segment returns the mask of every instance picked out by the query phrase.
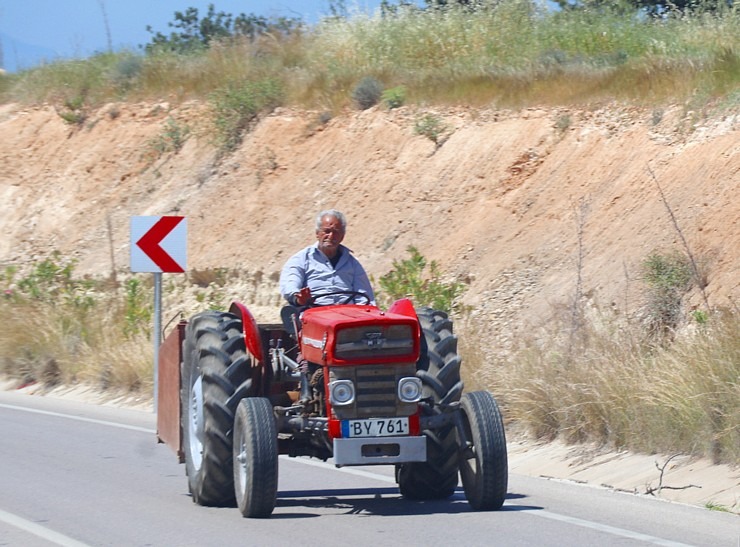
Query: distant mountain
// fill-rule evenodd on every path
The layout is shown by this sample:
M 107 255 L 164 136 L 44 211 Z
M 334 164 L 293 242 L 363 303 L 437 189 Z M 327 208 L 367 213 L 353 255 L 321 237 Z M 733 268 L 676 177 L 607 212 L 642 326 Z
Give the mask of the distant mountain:
M 0 67 L 9 72 L 16 72 L 20 70 L 31 68 L 41 63 L 55 60 L 59 57 L 58 53 L 51 49 L 44 47 L 26 43 L 16 39 L 9 35 L 0 32 Z

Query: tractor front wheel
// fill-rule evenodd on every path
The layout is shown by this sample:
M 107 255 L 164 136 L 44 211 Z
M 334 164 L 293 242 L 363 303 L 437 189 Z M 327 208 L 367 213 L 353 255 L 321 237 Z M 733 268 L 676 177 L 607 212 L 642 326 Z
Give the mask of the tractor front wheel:
M 461 359 L 457 351 L 457 338 L 453 333 L 453 323 L 446 313 L 428 308 L 416 310 L 422 332 L 420 354 L 417 364 L 417 375 L 422 381 L 425 398 L 433 400 L 435 404 L 424 406 L 424 412 L 431 415 L 440 415 L 443 406 L 459 401 L 463 388 L 460 373 Z M 447 499 L 453 494 L 458 483 L 458 447 L 455 426 L 451 423 L 437 429 L 422 431 L 427 439 L 427 461 L 401 464 L 396 467 L 396 478 L 402 495 L 407 499 L 420 500 Z
M 489 392 L 480 391 L 465 394 L 461 401 L 461 415 L 466 444 L 460 443 L 459 461 L 460 473 L 466 498 L 474 510 L 498 510 L 503 504 L 506 496 L 508 479 L 508 467 L 505 434 L 501 414 L 494 397 Z
M 233 455 L 234 483 L 237 504 L 244 517 L 261 518 L 270 516 L 276 504 L 278 477 L 278 463 L 277 430 L 270 400 L 265 398 L 248 398 L 241 401 L 237 409 L 234 430 Z

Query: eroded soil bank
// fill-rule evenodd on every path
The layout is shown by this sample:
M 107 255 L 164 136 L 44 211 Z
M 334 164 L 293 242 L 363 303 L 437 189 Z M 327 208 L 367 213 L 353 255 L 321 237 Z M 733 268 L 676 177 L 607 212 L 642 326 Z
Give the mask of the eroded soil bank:
M 578 287 L 592 305 L 630 314 L 641 306 L 640 263 L 654 250 L 683 249 L 683 237 L 707 274 L 706 296 L 711 307 L 736 307 L 740 285 L 740 146 L 738 114 L 722 113 L 701 121 L 681 107 L 646 110 L 614 104 L 596 109 L 530 109 L 517 112 L 466 109 L 426 110 L 411 108 L 349 112 L 321 125 L 318 113 L 281 109 L 261 120 L 237 151 L 219 162 L 209 133 L 207 110 L 199 103 L 163 104 L 109 104 L 92 113 L 82 127 L 68 126 L 51 106 L 0 105 L 0 264 L 30 264 L 57 251 L 78 261 L 77 273 L 104 276 L 129 269 L 129 224 L 131 216 L 179 214 L 188 217 L 188 270 L 227 268 L 243 272 L 222 290 L 230 297 L 244 301 L 260 320 L 275 321 L 279 304 L 275 281 L 287 256 L 313 240 L 312 222 L 317 210 L 332 207 L 346 211 L 350 224 L 346 243 L 376 279 L 391 269 L 394 260 L 405 258 L 408 246 L 415 245 L 426 258 L 437 261 L 445 275 L 469 285 L 464 298 L 480 324 L 490 326 L 492 349 L 503 347 L 520 333 L 548 320 L 554 309 L 571 301 Z M 578 453 L 512 446 L 512 471 L 588 480 L 630 490 L 657 482 L 656 457 L 644 456 L 629 485 L 620 478 L 591 477 L 589 469 L 607 469 L 586 463 Z M 720 488 L 688 488 L 675 494 L 680 501 L 737 506 L 738 471 L 723 468 Z M 439 146 L 413 130 L 421 113 L 437 115 L 451 130 Z M 172 120 L 191 131 L 181 150 L 159 153 Z M 695 473 L 671 477 L 671 485 L 696 484 L 700 463 L 683 459 L 672 464 Z M 183 302 L 170 298 L 164 314 L 171 316 Z M 688 297 L 689 306 L 703 306 L 703 297 L 696 291 Z M 622 471 L 628 468 L 621 455 L 610 455 Z M 549 452 L 548 465 L 534 458 Z

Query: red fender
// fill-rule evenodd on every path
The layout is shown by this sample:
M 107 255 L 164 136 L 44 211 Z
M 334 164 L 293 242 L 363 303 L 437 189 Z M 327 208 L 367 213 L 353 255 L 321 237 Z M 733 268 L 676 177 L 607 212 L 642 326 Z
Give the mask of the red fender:
M 388 312 L 406 316 L 411 317 L 418 320 L 418 318 L 411 300 L 407 298 L 403 298 L 396 301 L 392 304 L 388 311 Z
M 229 312 L 237 316 L 242 320 L 245 345 L 250 354 L 259 362 L 263 361 L 264 357 L 263 349 L 257 324 L 253 316 L 244 304 L 234 301 L 229 308 Z

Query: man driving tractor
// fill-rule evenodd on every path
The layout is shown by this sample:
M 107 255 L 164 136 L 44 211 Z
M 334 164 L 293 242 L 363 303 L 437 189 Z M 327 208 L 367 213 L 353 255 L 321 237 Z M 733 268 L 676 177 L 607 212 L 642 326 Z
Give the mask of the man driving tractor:
M 330 209 L 319 212 L 316 218 L 316 243 L 301 250 L 288 259 L 281 272 L 280 281 L 280 292 L 289 304 L 301 308 L 313 303 L 313 298 L 323 305 L 342 303 L 365 303 L 375 304 L 373 291 L 368 276 L 360 263 L 351 253 L 350 249 L 341 244 L 346 232 L 346 216 L 338 210 Z M 348 294 L 355 292 L 359 294 L 348 299 Z
M 415 307 L 408 297 L 394 301 L 385 311 L 372 304 L 374 297 L 366 271 L 342 244 L 347 225 L 344 215 L 334 209 L 320 212 L 316 220 L 316 243 L 293 255 L 282 268 L 280 290 L 290 304 L 281 310 L 282 324 L 258 324 L 245 304 L 234 300 L 227 311 L 209 310 L 198 313 L 167 337 L 161 387 L 167 396 L 158 398 L 158 431 L 169 431 L 167 443 L 183 456 L 192 501 L 209 507 L 236 504 L 244 517 L 266 518 L 275 510 L 278 494 L 279 456 L 332 459 L 335 466 L 393 465 L 400 495 L 409 500 L 442 500 L 452 497 L 461 478 L 465 495 L 474 510 L 497 510 L 503 505 L 507 492 L 508 468 L 503 420 L 493 395 L 482 390 L 465 394 L 452 319 L 445 312 L 425 306 Z

